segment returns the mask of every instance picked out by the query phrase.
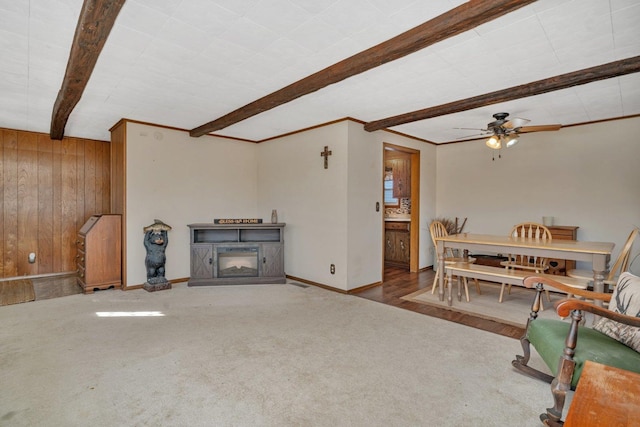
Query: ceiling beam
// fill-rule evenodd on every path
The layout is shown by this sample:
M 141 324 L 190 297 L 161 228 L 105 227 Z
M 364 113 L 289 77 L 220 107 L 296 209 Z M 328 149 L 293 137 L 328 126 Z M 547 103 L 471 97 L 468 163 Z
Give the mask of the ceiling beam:
M 61 88 L 58 94 L 53 108 L 50 132 L 50 138 L 54 140 L 61 140 L 64 135 L 64 130 L 69 117 L 74 108 L 79 101 L 88 82 L 98 58 L 125 0 L 85 0 L 80 13 Z
M 536 0 L 471 0 L 443 14 L 397 36 L 306 77 L 244 106 L 219 118 L 191 130 L 189 134 L 195 138 L 224 128 L 256 115 L 343 80 L 394 60 L 398 59 L 446 39 L 474 28 L 479 25 L 511 12 Z
M 403 114 L 365 123 L 364 129 L 370 132 L 412 122 L 441 116 L 508 101 L 546 93 L 588 83 L 633 73 L 640 72 L 640 56 L 629 58 L 569 73 L 564 74 L 509 88 L 500 90 L 477 96 Z

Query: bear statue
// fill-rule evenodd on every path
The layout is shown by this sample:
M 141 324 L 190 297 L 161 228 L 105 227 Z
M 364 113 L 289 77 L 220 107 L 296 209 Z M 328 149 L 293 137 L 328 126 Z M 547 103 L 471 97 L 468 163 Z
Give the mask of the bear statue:
M 156 219 L 154 224 L 144 228 L 145 235 L 144 240 L 144 245 L 146 249 L 145 265 L 147 274 L 147 281 L 143 287 L 147 290 L 167 289 L 171 287 L 170 283 L 165 277 L 165 266 L 166 258 L 165 251 L 168 244 L 168 235 L 167 231 L 172 228 Z

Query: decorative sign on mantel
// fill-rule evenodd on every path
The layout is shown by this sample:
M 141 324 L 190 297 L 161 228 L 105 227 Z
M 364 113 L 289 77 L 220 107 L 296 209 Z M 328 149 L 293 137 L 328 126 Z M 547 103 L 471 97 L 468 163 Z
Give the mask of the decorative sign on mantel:
M 264 221 L 261 219 L 253 218 L 244 218 L 242 219 L 214 219 L 214 224 L 260 224 Z

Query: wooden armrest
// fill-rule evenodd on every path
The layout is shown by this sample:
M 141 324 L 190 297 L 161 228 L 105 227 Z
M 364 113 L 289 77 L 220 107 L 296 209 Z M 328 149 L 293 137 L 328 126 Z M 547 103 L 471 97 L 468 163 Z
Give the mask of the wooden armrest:
M 615 312 L 605 308 L 597 306 L 595 304 L 581 300 L 574 299 L 568 298 L 570 299 L 564 299 L 555 303 L 556 312 L 559 316 L 564 318 L 569 316 L 572 310 L 580 310 L 590 312 L 597 315 L 608 318 L 615 321 L 636 327 L 640 327 L 640 317 L 630 316 Z
M 571 295 L 581 296 L 581 297 L 592 300 L 600 300 L 605 302 L 609 302 L 612 294 L 595 292 L 566 285 L 553 279 L 546 277 L 534 276 L 530 276 L 524 279 L 524 286 L 528 288 L 535 288 L 538 283 L 541 283 Z

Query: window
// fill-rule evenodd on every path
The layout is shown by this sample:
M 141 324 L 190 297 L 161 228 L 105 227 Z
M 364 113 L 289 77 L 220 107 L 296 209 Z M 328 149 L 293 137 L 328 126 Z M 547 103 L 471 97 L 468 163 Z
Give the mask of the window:
M 384 182 L 384 206 L 399 206 L 399 202 L 398 198 L 393 198 L 393 180 L 391 176 L 391 179 L 386 179 L 382 182 Z

